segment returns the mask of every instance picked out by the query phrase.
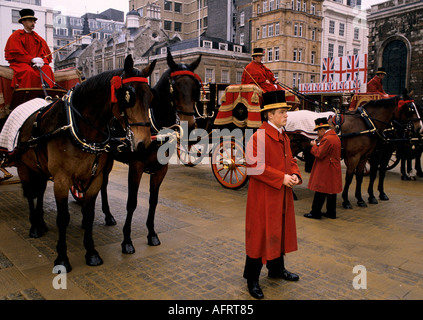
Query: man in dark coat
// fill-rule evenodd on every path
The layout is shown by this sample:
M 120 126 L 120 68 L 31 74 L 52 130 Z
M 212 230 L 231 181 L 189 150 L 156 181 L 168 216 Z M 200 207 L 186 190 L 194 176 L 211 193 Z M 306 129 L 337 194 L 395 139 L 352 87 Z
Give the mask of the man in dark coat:
M 285 91 L 274 91 L 263 94 L 263 106 L 262 110 L 265 119 L 267 119 L 248 141 L 246 150 L 247 170 L 249 177 L 249 183 L 246 212 L 246 251 L 247 255 L 244 272 L 244 278 L 246 278 L 249 292 L 254 298 L 260 299 L 264 297 L 258 281 L 262 266 L 265 262 L 269 270 L 268 277 L 281 278 L 291 281 L 299 280 L 299 276 L 286 270 L 284 264 L 284 254 L 297 250 L 297 241 L 294 205 L 292 187 L 302 182 L 300 172 L 295 158 L 292 156 L 289 139 L 283 128 L 286 124 L 290 106 L 285 102 Z
M 337 193 L 342 192 L 341 150 L 341 142 L 334 130 L 330 129 L 327 118 L 319 118 L 314 121 L 316 125 L 314 130 L 318 132 L 318 136 L 319 142 L 311 141 L 311 153 L 315 158 L 309 180 L 308 189 L 315 191 L 311 212 L 303 216 L 310 218 L 320 219 L 322 215 L 321 210 L 326 198 L 327 204 L 327 212 L 323 214 L 328 217 L 334 219 L 336 218 L 336 201 Z
M 5 47 L 5 58 L 10 63 L 10 67 L 14 70 L 14 76 L 12 82 L 12 87 L 29 88 L 38 88 L 42 87 L 40 72 L 40 68 L 44 74 L 43 79 L 51 88 L 53 87 L 54 75 L 49 63 L 51 63 L 52 59 L 49 48 L 45 40 L 34 31 L 35 25 L 37 20 L 32 9 L 23 9 L 19 12 L 21 17 L 19 21 L 24 27 L 24 29 L 15 31 L 9 38 Z

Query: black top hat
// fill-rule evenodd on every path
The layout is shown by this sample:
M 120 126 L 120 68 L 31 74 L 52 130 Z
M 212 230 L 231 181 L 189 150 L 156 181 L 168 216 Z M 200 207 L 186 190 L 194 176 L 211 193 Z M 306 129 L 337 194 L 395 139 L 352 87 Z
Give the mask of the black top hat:
M 376 73 L 377 74 L 385 74 L 386 76 L 386 73 L 385 68 L 382 67 L 378 68 L 378 69 Z
M 30 19 L 34 19 L 35 21 L 38 20 L 34 15 L 35 14 L 33 10 L 31 9 L 23 9 L 19 11 L 21 18 L 18 20 L 20 24 L 23 21 L 21 20 Z
M 319 119 L 315 119 L 315 123 L 316 127 L 315 126 L 314 131 L 316 131 L 321 128 L 330 128 L 330 126 L 329 126 L 327 118 L 317 118 Z
M 286 103 L 285 95 L 285 91 L 283 90 L 278 90 L 276 91 L 270 91 L 263 94 L 263 105 L 261 110 L 259 111 L 265 111 L 275 109 L 284 108 L 288 110 L 292 107 Z
M 262 48 L 255 48 L 254 47 L 252 56 L 263 56 L 264 54 L 264 49 Z

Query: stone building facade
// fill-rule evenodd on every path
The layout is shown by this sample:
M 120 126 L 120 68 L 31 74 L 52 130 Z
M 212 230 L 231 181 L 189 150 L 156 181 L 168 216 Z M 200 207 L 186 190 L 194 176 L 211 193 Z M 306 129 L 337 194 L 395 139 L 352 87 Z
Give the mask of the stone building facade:
M 384 90 L 390 94 L 401 94 L 404 88 L 414 92 L 413 98 L 418 102 L 422 103 L 423 92 L 423 2 L 419 0 L 391 0 L 375 5 L 371 6 L 368 16 L 369 36 L 369 78 L 374 76 L 378 67 L 384 67 L 388 73 L 383 82 Z

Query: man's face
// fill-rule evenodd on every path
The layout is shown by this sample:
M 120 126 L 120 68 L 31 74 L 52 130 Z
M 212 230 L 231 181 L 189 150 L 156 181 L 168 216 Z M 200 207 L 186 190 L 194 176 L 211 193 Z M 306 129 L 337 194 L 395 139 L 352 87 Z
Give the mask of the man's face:
M 328 128 L 319 128 L 317 131 L 319 139 L 320 137 L 321 139 L 324 135 L 327 129 Z
M 260 55 L 256 55 L 255 57 L 254 55 L 254 61 L 258 63 L 261 63 L 262 61 L 262 57 L 264 57 Z
M 33 31 L 34 27 L 35 29 L 36 20 L 34 19 L 25 19 L 21 21 L 21 22 L 26 30 L 29 31 Z
M 284 126 L 286 126 L 287 122 L 288 114 L 286 109 L 285 109 L 279 108 L 281 109 L 277 109 L 273 112 L 269 112 L 268 115 L 268 117 L 269 121 L 273 123 L 276 127 L 280 128 Z

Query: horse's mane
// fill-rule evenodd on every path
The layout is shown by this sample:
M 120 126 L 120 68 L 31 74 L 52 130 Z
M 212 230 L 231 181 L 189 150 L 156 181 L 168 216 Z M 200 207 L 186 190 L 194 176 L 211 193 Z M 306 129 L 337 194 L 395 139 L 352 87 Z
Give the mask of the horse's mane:
M 384 108 L 386 109 L 391 108 L 397 105 L 398 101 L 398 97 L 397 96 L 393 97 L 376 100 L 372 100 L 366 103 L 366 104 L 362 107 L 367 110 L 371 108 Z
M 104 104 L 107 99 L 110 99 L 111 88 L 111 84 L 110 82 L 113 76 L 123 73 L 123 69 L 117 69 L 119 70 L 106 71 L 94 76 L 89 78 L 85 81 L 80 84 L 75 88 L 73 98 L 74 104 L 79 106 L 82 105 L 96 103 L 94 104 L 100 103 Z

